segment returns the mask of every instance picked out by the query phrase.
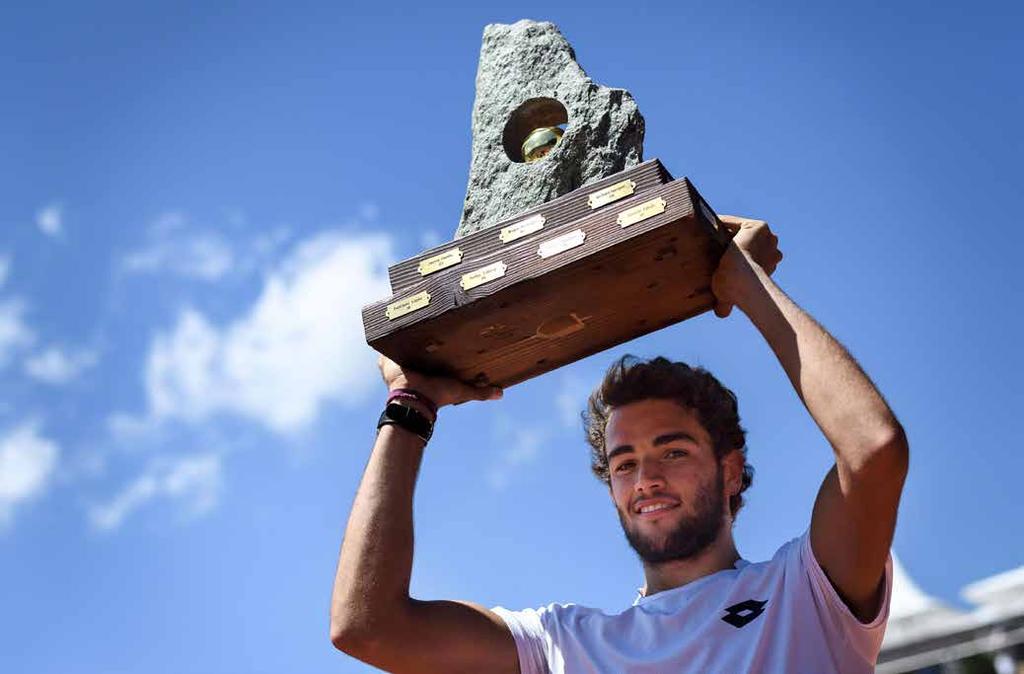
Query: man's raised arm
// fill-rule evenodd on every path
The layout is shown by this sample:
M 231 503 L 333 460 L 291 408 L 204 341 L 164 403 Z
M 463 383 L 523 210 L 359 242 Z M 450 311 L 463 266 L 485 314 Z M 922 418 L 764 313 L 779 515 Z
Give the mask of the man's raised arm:
M 898 503 L 910 460 L 905 432 L 877 389 L 847 350 L 807 313 L 794 303 L 769 277 L 782 257 L 777 247 L 777 238 L 762 221 L 725 216 L 721 219 L 736 233 L 714 276 L 712 286 L 718 302 L 715 313 L 724 318 L 734 305 L 739 307 L 757 327 L 775 353 L 801 400 L 833 448 L 836 463 L 822 484 L 813 511 L 810 534 L 813 553 L 840 596 L 863 622 L 877 615 L 884 569 L 895 527 Z
M 518 659 L 513 638 L 502 619 L 484 607 L 465 602 L 413 600 L 409 595 L 413 555 L 413 494 L 426 443 L 414 433 L 394 425 L 385 425 L 379 432 L 355 498 L 341 548 L 331 604 L 331 641 L 337 648 L 369 664 L 393 672 L 459 671 L 518 672 Z M 427 377 L 403 370 L 389 359 L 380 357 L 381 372 L 390 390 L 401 388 L 415 389 L 441 406 L 469 401 L 499 398 L 500 389 L 475 388 L 456 381 Z M 417 399 L 401 398 L 400 403 L 412 407 L 432 421 L 433 412 Z

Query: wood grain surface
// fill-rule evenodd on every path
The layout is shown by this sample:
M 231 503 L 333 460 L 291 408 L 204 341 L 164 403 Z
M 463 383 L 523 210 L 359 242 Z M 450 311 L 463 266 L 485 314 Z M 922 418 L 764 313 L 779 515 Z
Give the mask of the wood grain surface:
M 707 311 L 714 305 L 709 282 L 730 236 L 687 178 L 638 191 L 630 197 L 474 258 L 411 283 L 391 298 L 364 307 L 363 318 L 368 344 L 402 365 L 426 372 L 507 387 L 636 337 Z M 624 228 L 617 220 L 621 213 L 659 198 L 665 201 L 665 210 Z M 463 275 L 499 262 L 505 264 L 506 274 L 466 291 L 460 284 Z M 542 244 L 578 230 L 586 234 L 582 244 L 546 258 L 537 253 Z M 423 292 L 430 293 L 429 304 L 392 320 L 387 317 L 388 305 Z

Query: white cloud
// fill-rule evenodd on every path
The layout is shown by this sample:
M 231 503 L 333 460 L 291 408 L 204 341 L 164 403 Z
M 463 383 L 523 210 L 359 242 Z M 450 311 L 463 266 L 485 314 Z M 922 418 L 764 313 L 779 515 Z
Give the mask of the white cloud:
M 9 360 L 11 355 L 15 350 L 32 344 L 34 340 L 34 335 L 23 319 L 25 305 L 19 298 L 0 301 L 0 368 L 4 367 Z
M 94 528 L 104 532 L 117 529 L 131 513 L 154 499 L 166 499 L 178 504 L 186 519 L 196 518 L 212 511 L 217 504 L 222 486 L 222 467 L 221 456 L 214 454 L 185 457 L 172 462 L 156 460 L 138 477 L 130 483 L 107 504 L 95 506 L 90 509 L 89 518 Z
M 276 257 L 292 236 L 292 232 L 289 228 L 282 226 L 263 233 L 254 238 L 251 243 L 251 255 L 247 255 L 241 266 L 245 268 L 263 264 L 268 260 Z
M 571 375 L 563 375 L 561 379 L 558 392 L 556 396 L 556 404 L 562 425 L 567 428 L 577 429 L 581 427 L 581 414 L 586 408 L 588 397 L 591 392 L 583 382 Z
M 506 415 L 498 416 L 494 431 L 498 439 L 496 446 L 505 448 L 487 472 L 487 480 L 492 489 L 500 491 L 506 487 L 517 469 L 534 461 L 542 445 L 547 441 L 549 434 L 546 430 L 538 426 L 529 426 L 522 423 L 513 423 Z
M 283 226 L 262 230 L 254 236 L 230 240 L 221 232 L 211 229 L 200 230 L 194 227 L 184 213 L 174 211 L 163 214 L 148 227 L 146 244 L 122 256 L 120 263 L 120 270 L 133 274 L 169 274 L 192 280 L 215 282 L 230 274 L 237 276 L 268 268 L 271 261 L 278 259 L 282 248 L 292 236 L 290 228 Z M 226 215 L 230 228 L 237 229 L 245 224 L 245 216 L 240 211 L 229 211 Z
M 97 359 L 95 352 L 89 351 L 67 352 L 55 347 L 50 348 L 26 360 L 24 367 L 26 374 L 42 382 L 54 385 L 60 385 L 68 383 L 77 377 L 86 369 L 93 366 Z
M 113 436 L 121 440 L 136 440 L 145 437 L 155 430 L 154 420 L 140 417 L 121 412 L 115 412 L 106 419 L 108 429 Z
M 155 228 L 156 239 L 146 246 L 125 256 L 122 261 L 123 269 L 136 273 L 152 273 L 169 272 L 188 278 L 205 281 L 216 281 L 233 269 L 234 257 L 231 247 L 223 237 L 214 232 L 202 232 L 176 236 L 174 225 L 178 217 L 165 216 Z
M 38 424 L 34 422 L 26 422 L 0 437 L 0 530 L 11 523 L 15 506 L 40 495 L 46 490 L 59 458 L 60 450 L 57 444 L 39 434 Z
M 420 244 L 422 248 L 429 249 L 439 245 L 442 243 L 442 238 L 435 230 L 429 229 L 424 229 L 420 235 Z
M 266 279 L 261 295 L 243 316 L 223 327 L 214 326 L 201 312 L 190 308 L 183 310 L 173 330 L 156 336 L 150 348 L 145 375 L 150 420 L 176 419 L 197 423 L 217 413 L 231 413 L 249 418 L 279 433 L 300 431 L 314 421 L 322 404 L 330 400 L 351 404 L 360 401 L 368 391 L 380 385 L 373 353 L 365 343 L 361 315 L 362 305 L 389 296 L 386 266 L 391 257 L 391 241 L 382 235 L 351 237 L 327 232 L 304 242 Z M 123 415 L 114 415 L 119 427 L 128 428 Z
M 62 214 L 62 210 L 59 204 L 51 204 L 40 210 L 36 216 L 36 223 L 41 232 L 52 238 L 60 237 L 63 233 Z

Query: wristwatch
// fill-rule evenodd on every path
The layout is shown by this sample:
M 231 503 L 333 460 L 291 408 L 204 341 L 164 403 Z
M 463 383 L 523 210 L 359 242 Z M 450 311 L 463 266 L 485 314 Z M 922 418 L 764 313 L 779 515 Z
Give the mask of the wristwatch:
M 421 438 L 425 443 L 429 441 L 433 432 L 433 424 L 422 414 L 414 408 L 395 402 L 390 402 L 386 406 L 379 419 L 377 426 L 378 430 L 385 425 L 392 424 L 411 432 Z

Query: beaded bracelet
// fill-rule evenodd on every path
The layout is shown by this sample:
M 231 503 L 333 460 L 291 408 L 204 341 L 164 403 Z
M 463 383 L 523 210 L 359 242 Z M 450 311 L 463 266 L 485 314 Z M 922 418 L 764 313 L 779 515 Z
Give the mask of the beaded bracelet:
M 397 399 L 409 399 L 414 400 L 426 406 L 433 416 L 437 416 L 438 407 L 435 402 L 425 395 L 412 389 L 402 388 L 391 390 L 388 396 L 387 402 Z

